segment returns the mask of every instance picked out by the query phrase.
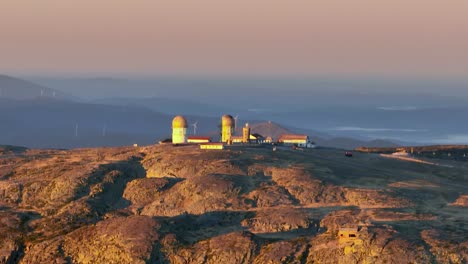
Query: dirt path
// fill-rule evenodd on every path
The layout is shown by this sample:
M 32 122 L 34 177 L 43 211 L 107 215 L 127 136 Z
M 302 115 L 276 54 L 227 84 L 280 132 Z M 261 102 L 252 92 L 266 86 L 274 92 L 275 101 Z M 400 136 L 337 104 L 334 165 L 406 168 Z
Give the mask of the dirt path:
M 380 154 L 380 156 L 387 158 L 396 159 L 411 162 L 426 164 L 430 165 L 446 167 L 450 168 L 454 168 L 454 166 L 441 164 L 437 163 L 430 162 L 422 160 L 415 158 L 404 156 L 399 156 L 387 154 Z

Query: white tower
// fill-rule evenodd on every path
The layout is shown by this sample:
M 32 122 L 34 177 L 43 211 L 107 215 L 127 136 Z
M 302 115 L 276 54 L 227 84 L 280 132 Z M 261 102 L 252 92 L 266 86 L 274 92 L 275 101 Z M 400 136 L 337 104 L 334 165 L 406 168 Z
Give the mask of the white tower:
M 182 116 L 177 116 L 173 119 L 172 126 L 172 143 L 175 144 L 182 144 L 187 143 L 187 129 L 188 127 L 186 119 Z

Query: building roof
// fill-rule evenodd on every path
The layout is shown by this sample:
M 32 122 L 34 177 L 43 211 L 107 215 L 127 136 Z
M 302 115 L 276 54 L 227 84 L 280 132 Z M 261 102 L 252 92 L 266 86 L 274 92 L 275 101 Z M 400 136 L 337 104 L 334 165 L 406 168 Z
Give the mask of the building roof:
M 222 126 L 234 126 L 235 122 L 233 117 L 230 115 L 225 115 L 223 116 L 222 117 Z
M 257 133 L 252 134 L 250 135 L 256 138 L 256 139 L 263 138 L 265 138 L 263 136 Z
M 187 121 L 184 116 L 179 115 L 175 117 L 172 122 L 172 128 L 187 128 L 188 126 Z
M 297 134 L 284 134 L 280 136 L 279 141 L 290 140 L 307 140 L 308 138 L 308 136 L 307 135 Z
M 207 136 L 188 136 L 188 140 L 211 140 L 211 137 Z

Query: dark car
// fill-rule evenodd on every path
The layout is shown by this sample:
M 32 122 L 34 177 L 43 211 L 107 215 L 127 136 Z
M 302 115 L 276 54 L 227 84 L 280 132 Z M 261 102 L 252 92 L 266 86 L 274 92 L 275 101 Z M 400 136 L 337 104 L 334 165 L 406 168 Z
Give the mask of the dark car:
M 349 151 L 346 151 L 345 154 L 346 157 L 353 157 L 353 153 Z

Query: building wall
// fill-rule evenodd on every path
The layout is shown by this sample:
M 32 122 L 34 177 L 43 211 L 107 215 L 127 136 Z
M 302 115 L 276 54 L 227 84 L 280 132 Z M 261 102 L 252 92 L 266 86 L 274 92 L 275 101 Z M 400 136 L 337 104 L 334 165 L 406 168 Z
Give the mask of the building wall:
M 301 144 L 305 145 L 307 144 L 307 140 L 298 140 L 300 139 L 296 140 L 292 139 L 293 140 L 284 140 L 283 143 L 286 144 Z
M 204 145 L 200 145 L 200 149 L 224 149 L 224 145 L 220 144 L 208 144 Z
M 210 141 L 211 140 L 205 139 L 188 139 L 188 143 L 209 143 Z
M 222 129 L 222 142 L 227 142 L 231 139 L 233 132 L 233 127 L 231 126 L 223 126 Z
M 231 138 L 233 143 L 242 143 L 243 141 L 243 139 L 241 138 L 235 137 L 233 137 Z
M 348 229 L 344 229 L 346 230 L 339 230 L 338 235 L 339 241 L 342 242 L 353 241 L 358 239 L 359 238 L 359 234 L 358 230 L 354 229 L 355 230 Z
M 250 128 L 248 127 L 244 127 L 243 130 L 243 143 L 249 143 L 250 141 Z
M 173 128 L 172 139 L 172 143 L 175 144 L 180 144 L 187 143 L 187 128 Z

